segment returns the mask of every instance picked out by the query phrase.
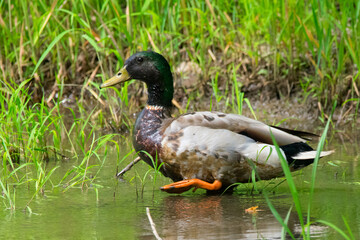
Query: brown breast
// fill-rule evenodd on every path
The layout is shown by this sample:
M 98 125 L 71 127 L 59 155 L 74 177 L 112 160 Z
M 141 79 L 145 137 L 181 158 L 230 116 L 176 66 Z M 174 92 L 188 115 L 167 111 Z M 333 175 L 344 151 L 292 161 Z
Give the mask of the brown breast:
M 160 108 L 146 107 L 139 115 L 136 121 L 133 134 L 133 144 L 136 151 L 142 160 L 154 168 L 156 168 L 160 165 L 161 161 L 157 155 L 161 152 L 161 142 L 163 134 L 162 130 L 165 123 L 171 122 L 169 111 L 169 109 L 164 108 Z M 176 181 L 182 180 L 181 176 L 180 176 L 164 166 L 159 169 L 165 177 L 169 177 Z

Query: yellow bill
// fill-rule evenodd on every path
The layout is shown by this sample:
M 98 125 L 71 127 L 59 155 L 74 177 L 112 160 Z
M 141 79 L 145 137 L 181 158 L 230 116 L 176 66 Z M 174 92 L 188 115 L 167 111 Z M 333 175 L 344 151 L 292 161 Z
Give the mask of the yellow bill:
M 100 88 L 104 88 L 112 86 L 116 84 L 125 82 L 131 79 L 131 78 L 126 69 L 126 66 L 124 66 L 116 75 L 102 83 L 100 87 Z

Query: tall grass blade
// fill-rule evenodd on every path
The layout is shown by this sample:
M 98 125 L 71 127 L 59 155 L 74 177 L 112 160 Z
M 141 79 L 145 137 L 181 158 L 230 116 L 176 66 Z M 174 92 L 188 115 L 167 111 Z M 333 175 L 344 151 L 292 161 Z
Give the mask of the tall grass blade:
M 271 202 L 267 193 L 264 190 L 264 193 L 263 193 L 267 203 L 271 211 L 276 219 L 282 226 L 292 239 L 296 239 L 295 238 L 293 234 L 289 228 L 275 208 Z
M 307 233 L 309 239 L 310 237 L 310 218 L 312 201 L 315 188 L 316 174 L 321 152 L 325 143 L 328 130 L 329 130 L 330 123 L 337 104 L 337 102 L 335 101 L 330 115 L 327 122 L 318 144 L 316 156 L 312 165 L 313 165 L 312 169 L 311 182 L 310 189 L 308 206 L 307 217 L 307 222 L 308 228 Z
M 35 76 L 34 75 L 41 64 L 45 58 L 49 53 L 58 41 L 68 33 L 71 32 L 75 31 L 75 29 L 68 29 L 56 36 L 56 38 L 52 41 L 44 52 L 41 56 L 36 65 L 31 75 L 31 76 Z
M 318 222 L 322 224 L 326 225 L 332 228 L 341 235 L 344 239 L 349 240 L 355 240 L 351 238 L 343 231 L 338 227 L 332 223 L 329 222 L 324 220 L 318 220 L 315 222 Z
M 279 146 L 276 141 L 276 140 L 272 134 L 271 133 L 271 137 L 277 153 L 280 159 L 281 165 L 283 169 L 286 178 L 292 195 L 295 206 L 299 219 L 302 229 L 302 235 L 305 236 L 304 222 L 301 205 L 298 192 L 297 191 L 295 183 L 291 174 L 291 172 L 288 164 L 285 158 L 280 150 Z

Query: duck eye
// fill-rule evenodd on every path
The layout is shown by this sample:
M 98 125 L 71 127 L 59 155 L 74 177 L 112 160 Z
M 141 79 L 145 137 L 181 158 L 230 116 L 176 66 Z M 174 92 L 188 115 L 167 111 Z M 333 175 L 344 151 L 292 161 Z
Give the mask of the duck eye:
M 143 62 L 143 58 L 142 57 L 138 57 L 137 60 L 138 64 L 139 63 Z

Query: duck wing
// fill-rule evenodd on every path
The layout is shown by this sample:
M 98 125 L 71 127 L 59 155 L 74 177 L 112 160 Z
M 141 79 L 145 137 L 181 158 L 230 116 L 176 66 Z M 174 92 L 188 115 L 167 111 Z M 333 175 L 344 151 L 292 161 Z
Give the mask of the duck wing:
M 163 131 L 166 135 L 175 134 L 180 131 L 180 130 L 190 126 L 200 126 L 212 129 L 222 129 L 246 136 L 258 142 L 269 144 L 274 144 L 270 135 L 273 135 L 277 143 L 281 146 L 299 142 L 306 142 L 307 138 L 304 137 L 313 137 L 317 135 L 304 132 L 285 129 L 286 128 L 273 127 L 259 121 L 235 114 L 227 114 L 219 112 L 197 112 L 185 114 L 178 117 L 167 123 L 164 127 Z

